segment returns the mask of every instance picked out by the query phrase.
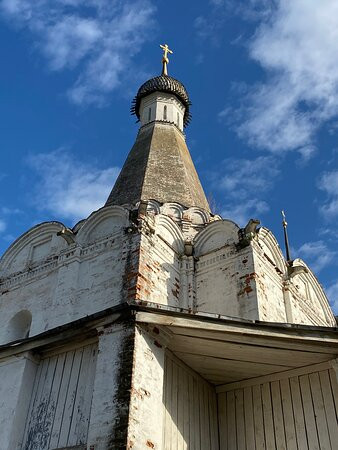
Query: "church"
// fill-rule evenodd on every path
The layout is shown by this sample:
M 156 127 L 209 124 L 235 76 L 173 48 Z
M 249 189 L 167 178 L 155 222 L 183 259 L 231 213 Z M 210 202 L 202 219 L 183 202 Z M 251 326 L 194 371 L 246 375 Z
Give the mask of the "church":
M 162 74 L 146 81 L 139 89 L 131 107 L 140 124 L 134 144 L 105 204 L 71 228 L 57 221 L 41 223 L 28 230 L 11 245 L 0 260 L 0 450 L 275 450 L 337 449 L 338 370 L 336 321 L 322 287 L 304 261 L 284 256 L 272 232 L 253 219 L 243 228 L 211 211 L 187 146 L 184 130 L 191 120 L 189 96 L 184 84 L 167 74 L 169 47 L 163 44 Z

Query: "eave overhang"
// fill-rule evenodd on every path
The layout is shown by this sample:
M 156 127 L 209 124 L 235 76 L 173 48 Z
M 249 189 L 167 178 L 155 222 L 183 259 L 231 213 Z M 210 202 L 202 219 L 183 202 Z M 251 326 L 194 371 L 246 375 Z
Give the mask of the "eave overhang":
M 337 358 L 338 348 L 337 328 L 253 321 L 205 313 L 196 314 L 177 308 L 145 302 L 125 303 L 53 329 L 32 337 L 0 346 L 0 360 L 29 351 L 40 352 L 47 348 L 98 336 L 100 328 L 119 322 L 132 322 L 146 329 L 160 344 L 165 346 L 180 359 L 211 383 L 219 386 L 278 373 L 292 371 L 312 365 L 322 365 Z

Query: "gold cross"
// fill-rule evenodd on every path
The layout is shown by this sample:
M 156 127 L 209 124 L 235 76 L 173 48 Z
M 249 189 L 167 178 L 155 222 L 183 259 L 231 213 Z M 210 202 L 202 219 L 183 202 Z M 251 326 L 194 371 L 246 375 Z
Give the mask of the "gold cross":
M 163 66 L 162 71 L 162 75 L 167 75 L 167 65 L 169 62 L 168 53 L 173 54 L 173 51 L 169 49 L 169 48 L 167 44 L 160 45 L 160 46 L 163 50 L 163 55 L 162 62 Z

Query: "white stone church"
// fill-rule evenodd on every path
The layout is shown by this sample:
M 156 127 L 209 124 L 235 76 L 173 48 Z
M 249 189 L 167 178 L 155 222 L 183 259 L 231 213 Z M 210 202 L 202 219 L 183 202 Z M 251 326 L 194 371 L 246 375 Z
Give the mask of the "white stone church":
M 315 276 L 302 260 L 286 261 L 272 232 L 252 219 L 243 230 L 231 220 L 212 214 L 188 150 L 183 129 L 191 119 L 189 95 L 182 83 L 167 74 L 167 52 L 165 48 L 162 75 L 150 79 L 141 86 L 132 105 L 132 111 L 140 121 L 140 128 L 134 144 L 105 205 L 71 228 L 59 222 L 44 222 L 30 229 L 11 245 L 0 260 L 0 450 L 150 450 L 309 450 L 338 448 L 337 410 L 338 404 L 337 332 L 335 319 L 325 294 Z

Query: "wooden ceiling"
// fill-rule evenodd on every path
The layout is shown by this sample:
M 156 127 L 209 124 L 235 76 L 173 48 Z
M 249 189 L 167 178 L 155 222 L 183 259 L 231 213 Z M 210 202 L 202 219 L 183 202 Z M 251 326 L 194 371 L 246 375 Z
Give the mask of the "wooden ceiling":
M 331 330 L 326 331 L 317 327 L 275 327 L 270 324 L 245 324 L 213 323 L 201 320 L 185 319 L 151 314 L 141 313 L 137 320 L 141 317 L 145 321 L 157 324 L 167 340 L 166 345 L 176 356 L 212 384 L 219 385 L 290 370 L 323 362 L 334 359 L 338 352 L 338 342 L 337 335 Z

